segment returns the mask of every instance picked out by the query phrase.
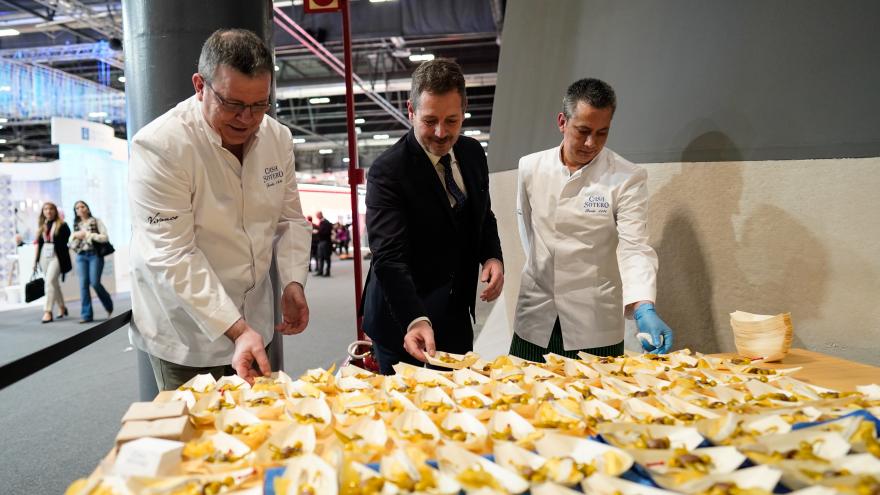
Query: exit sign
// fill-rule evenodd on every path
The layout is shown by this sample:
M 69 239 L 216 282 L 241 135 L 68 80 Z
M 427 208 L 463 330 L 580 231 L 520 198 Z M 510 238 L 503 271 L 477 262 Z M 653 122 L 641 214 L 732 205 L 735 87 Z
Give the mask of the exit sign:
M 307 13 L 316 13 L 335 12 L 341 10 L 340 0 L 305 0 L 304 5 L 304 11 Z

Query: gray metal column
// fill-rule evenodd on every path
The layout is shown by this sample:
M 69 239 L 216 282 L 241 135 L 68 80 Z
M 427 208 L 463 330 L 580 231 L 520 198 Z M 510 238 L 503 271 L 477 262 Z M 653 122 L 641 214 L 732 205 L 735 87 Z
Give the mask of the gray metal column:
M 220 28 L 244 28 L 255 32 L 274 50 L 271 0 L 252 1 L 230 0 L 123 0 L 124 39 L 128 137 L 132 137 L 142 127 L 194 93 L 191 77 L 197 70 L 198 59 L 202 44 L 213 31 Z M 158 392 L 147 354 L 138 351 L 140 400 L 152 400 Z M 280 369 L 283 362 L 280 335 L 276 335 L 270 353 L 273 369 Z

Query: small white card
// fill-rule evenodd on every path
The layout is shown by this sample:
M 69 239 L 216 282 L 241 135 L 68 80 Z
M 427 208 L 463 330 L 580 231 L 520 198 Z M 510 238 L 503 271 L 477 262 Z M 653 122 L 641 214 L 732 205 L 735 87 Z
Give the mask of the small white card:
M 114 473 L 122 477 L 139 476 L 153 477 L 174 475 L 179 468 L 184 443 L 176 441 L 147 437 L 128 442 L 120 447 L 114 467 Z

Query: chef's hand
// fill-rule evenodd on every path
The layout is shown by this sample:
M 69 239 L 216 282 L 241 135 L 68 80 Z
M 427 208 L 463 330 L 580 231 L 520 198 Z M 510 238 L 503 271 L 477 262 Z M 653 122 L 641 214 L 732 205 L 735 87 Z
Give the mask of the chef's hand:
M 309 308 L 304 293 L 303 286 L 296 282 L 291 282 L 286 286 L 282 295 L 281 302 L 282 322 L 275 326 L 275 330 L 285 335 L 294 335 L 302 332 L 306 327 L 309 321 Z
M 252 385 L 255 377 L 268 376 L 271 372 L 271 367 L 265 349 L 265 345 L 261 336 L 245 322 L 244 318 L 239 318 L 224 334 L 233 341 L 235 347 L 231 365 L 238 375 Z M 260 371 L 254 370 L 254 361 L 257 365 Z
M 673 340 L 673 333 L 670 327 L 657 316 L 653 303 L 647 302 L 638 304 L 634 311 L 634 316 L 640 333 L 645 333 L 651 336 L 652 343 L 641 340 L 642 347 L 645 351 L 660 354 L 665 354 L 669 352 L 672 346 Z
M 404 338 L 403 345 L 405 350 L 414 357 L 423 362 L 428 362 L 425 353 L 433 357 L 436 351 L 434 337 L 434 333 L 431 325 L 426 321 L 419 321 L 410 328 Z
M 503 288 L 504 276 L 503 264 L 500 260 L 492 258 L 488 260 L 484 263 L 480 278 L 481 283 L 487 283 L 488 285 L 483 291 L 480 296 L 481 300 L 487 302 L 493 301 L 499 297 Z

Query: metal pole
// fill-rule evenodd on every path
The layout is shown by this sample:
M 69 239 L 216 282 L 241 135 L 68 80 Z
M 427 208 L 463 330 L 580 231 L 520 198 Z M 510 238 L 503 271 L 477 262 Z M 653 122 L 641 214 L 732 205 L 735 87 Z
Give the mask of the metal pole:
M 354 257 L 354 270 L 356 321 L 356 327 L 358 340 L 365 340 L 365 335 L 362 328 L 362 319 L 360 310 L 362 294 L 362 258 L 360 248 L 360 227 L 357 189 L 359 184 L 363 183 L 363 170 L 358 168 L 358 157 L 355 125 L 352 58 L 348 0 L 341 0 L 343 24 L 344 57 L 346 96 L 346 106 L 349 162 L 348 166 L 349 178 L 349 183 L 351 190 L 352 234 Z

